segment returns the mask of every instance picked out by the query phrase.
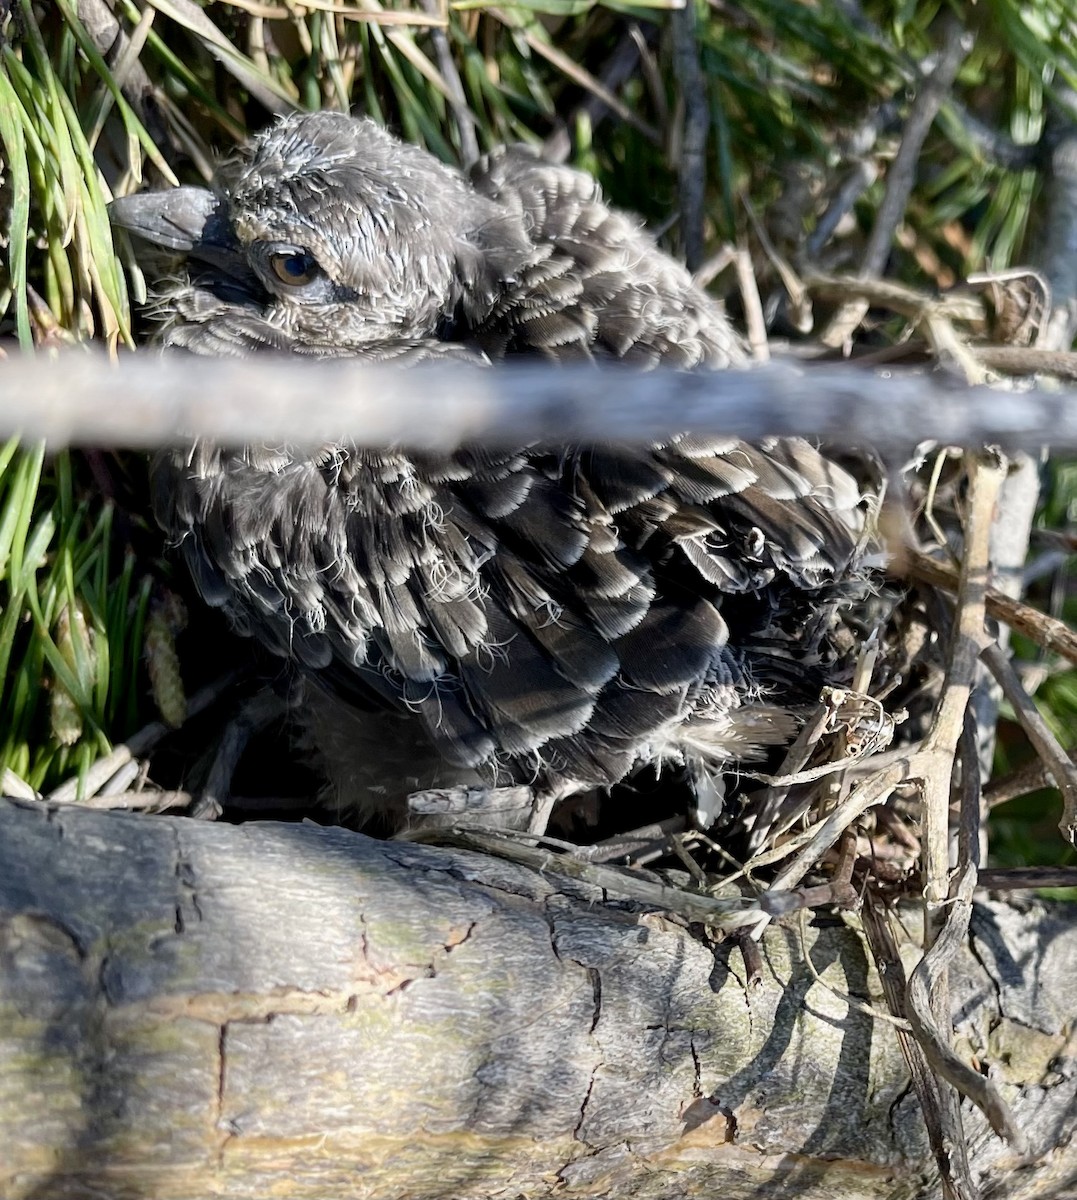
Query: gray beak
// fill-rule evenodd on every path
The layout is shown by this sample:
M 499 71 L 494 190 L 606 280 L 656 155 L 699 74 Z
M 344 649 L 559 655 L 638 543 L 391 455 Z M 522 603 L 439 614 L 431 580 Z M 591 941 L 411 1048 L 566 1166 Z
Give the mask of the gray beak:
M 219 297 L 234 303 L 252 303 L 264 298 L 264 291 L 239 249 L 229 222 L 227 199 L 201 187 L 183 186 L 167 190 L 145 192 L 114 200 L 108 207 L 113 225 L 156 247 L 185 256 L 189 270 L 200 286 L 211 288 Z
M 220 232 L 212 226 L 223 224 L 223 218 L 218 212 L 222 205 L 221 197 L 200 187 L 183 186 L 163 191 L 150 191 L 116 199 L 109 204 L 109 216 L 113 224 L 155 245 L 174 251 L 189 252 L 202 240 L 221 241 Z

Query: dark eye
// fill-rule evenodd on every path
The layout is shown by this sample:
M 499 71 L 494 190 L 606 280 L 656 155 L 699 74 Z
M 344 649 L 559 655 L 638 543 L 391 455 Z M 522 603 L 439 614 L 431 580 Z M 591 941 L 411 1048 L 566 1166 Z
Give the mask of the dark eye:
M 312 255 L 302 249 L 285 253 L 278 253 L 271 256 L 269 261 L 272 271 L 281 282 L 293 286 L 300 286 L 311 282 L 319 272 L 320 268 Z

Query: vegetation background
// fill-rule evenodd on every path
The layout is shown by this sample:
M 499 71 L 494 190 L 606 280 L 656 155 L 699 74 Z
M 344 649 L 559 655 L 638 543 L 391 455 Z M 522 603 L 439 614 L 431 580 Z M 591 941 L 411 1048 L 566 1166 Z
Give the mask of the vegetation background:
M 446 160 L 463 164 L 504 140 L 529 141 L 596 174 L 617 204 L 637 211 L 740 316 L 752 317 L 753 277 L 770 336 L 809 342 L 825 323 L 826 303 L 809 306 L 811 276 L 863 272 L 877 226 L 887 234 L 882 272 L 926 298 L 959 286 L 970 274 L 1041 261 L 1051 189 L 1066 188 L 1051 156 L 1077 120 L 1077 21 L 1071 0 L 990 0 L 952 6 L 921 0 L 691 0 L 688 7 L 566 0 L 498 4 L 480 0 L 51 0 L 1 0 L 0 5 L 0 344 L 8 355 L 97 341 L 122 354 L 146 334 L 136 314 L 145 284 L 107 222 L 106 201 L 137 188 L 209 179 L 216 161 L 277 113 L 299 106 L 362 110 Z M 0 452 L 0 766 L 42 792 L 79 772 L 162 709 L 174 721 L 183 711 L 174 640 L 178 627 L 168 560 L 149 521 L 141 463 L 108 453 L 55 455 L 11 441 Z M 1049 463 L 1028 563 L 1034 602 L 1073 622 L 1077 616 L 1072 570 L 1077 465 Z M 996 814 L 992 850 L 1000 862 L 1058 861 L 1057 794 L 1046 790 L 1002 806 Z M 1067 748 L 1077 742 L 1077 674 L 1018 641 L 1023 677 Z M 956 71 L 925 134 L 908 197 L 895 214 L 880 212 L 919 102 L 950 54 Z M 878 305 L 852 340 L 861 350 L 925 353 L 915 322 Z M 1003 772 L 1029 752 L 1004 713 L 996 756 Z M 205 673 L 197 635 L 179 638 L 180 661 L 189 678 Z

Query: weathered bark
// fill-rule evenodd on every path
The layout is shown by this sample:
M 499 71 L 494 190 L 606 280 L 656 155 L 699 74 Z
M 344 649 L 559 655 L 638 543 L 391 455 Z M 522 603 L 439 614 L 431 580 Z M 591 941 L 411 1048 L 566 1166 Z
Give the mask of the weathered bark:
M 6 1200 L 54 1197 L 431 1197 L 914 1197 L 935 1195 L 932 1161 L 894 1033 L 813 980 L 798 928 L 772 928 L 763 941 L 763 983 L 747 989 L 739 950 L 711 946 L 660 915 L 635 912 L 577 885 L 473 854 L 370 840 L 341 830 L 265 823 L 234 827 L 0 801 L 0 1189 Z M 961 1047 L 997 1079 L 1031 1145 L 1023 1166 L 973 1112 L 965 1113 L 973 1170 L 991 1196 L 1061 1196 L 1077 1177 L 1077 1024 L 1077 908 L 977 906 L 970 946 L 950 972 Z M 806 931 L 811 961 L 833 989 L 881 1004 L 878 984 L 858 933 L 837 921 Z

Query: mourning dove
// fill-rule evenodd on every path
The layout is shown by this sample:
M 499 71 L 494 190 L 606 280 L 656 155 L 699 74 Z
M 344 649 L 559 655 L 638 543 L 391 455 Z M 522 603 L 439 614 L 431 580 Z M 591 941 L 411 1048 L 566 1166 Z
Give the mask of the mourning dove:
M 686 433 L 642 448 L 619 445 L 614 430 L 607 444 L 458 449 L 450 454 L 360 449 L 343 441 L 312 452 L 263 444 L 235 450 L 204 442 L 160 454 L 154 466 L 154 508 L 209 604 L 222 607 L 238 629 L 289 659 L 309 684 L 306 715 L 342 803 L 396 827 L 407 822 L 406 794 L 429 787 L 524 785 L 546 800 L 613 785 L 647 764 L 685 769 L 704 812 L 721 793 L 722 774 L 794 736 L 795 711 L 825 672 L 829 641 L 814 619 L 861 575 L 859 547 L 865 520 L 861 489 L 851 475 L 803 439 L 742 440 Z M 493 152 L 465 175 L 366 120 L 324 112 L 285 117 L 254 138 L 239 162 L 222 169 L 214 188 L 143 193 L 114 203 L 113 220 L 181 260 L 156 294 L 161 343 L 207 356 L 268 352 L 412 363 L 447 357 L 483 364 L 516 357 L 714 370 L 744 361 L 745 353 L 723 311 L 632 217 L 608 207 L 592 177 L 515 146 Z

